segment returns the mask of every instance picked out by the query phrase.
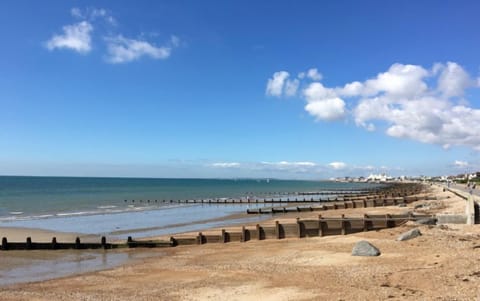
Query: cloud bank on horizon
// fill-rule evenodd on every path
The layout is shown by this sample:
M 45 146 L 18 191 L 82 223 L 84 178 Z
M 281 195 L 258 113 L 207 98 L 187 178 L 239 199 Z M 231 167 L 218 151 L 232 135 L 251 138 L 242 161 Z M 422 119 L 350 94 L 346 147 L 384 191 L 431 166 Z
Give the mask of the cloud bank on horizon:
M 318 121 L 332 121 L 352 119 L 356 125 L 370 131 L 383 129 L 387 135 L 398 138 L 406 138 L 425 143 L 440 145 L 447 149 L 453 146 L 466 146 L 480 152 L 480 109 L 473 108 L 465 97 L 466 89 L 480 87 L 480 79 L 472 77 L 462 66 L 454 62 L 436 63 L 429 69 L 416 65 L 395 63 L 386 71 L 364 81 L 354 81 L 338 87 L 327 87 L 322 82 L 323 76 L 315 68 L 292 77 L 288 71 L 276 71 L 267 82 L 266 95 L 277 97 L 299 97 L 307 101 L 304 109 Z
M 70 12 L 73 18 L 80 21 L 69 25 L 62 26 L 62 34 L 54 34 L 50 39 L 45 42 L 45 47 L 51 51 L 59 49 L 66 49 L 85 55 L 91 52 L 93 48 L 92 43 L 93 38 L 92 36 L 96 29 L 94 23 L 101 21 L 105 22 L 111 28 L 115 28 L 118 23 L 116 19 L 106 9 L 88 8 L 83 10 L 79 8 L 72 8 Z M 129 38 L 125 37 L 121 34 L 114 35 L 110 33 L 102 35 L 102 40 L 106 49 L 105 61 L 112 64 L 127 63 L 140 59 L 142 57 L 148 57 L 156 60 L 168 58 L 174 48 L 179 46 L 180 42 L 179 38 L 173 35 L 162 46 L 158 46 L 141 38 Z
M 380 171 L 389 171 L 393 170 L 398 171 L 402 170 L 399 168 L 391 168 L 384 166 L 375 167 L 370 165 L 363 166 L 351 165 L 341 161 L 336 161 L 325 164 L 309 161 L 285 161 L 271 162 L 264 161 L 260 162 L 216 162 L 205 165 L 207 167 L 219 169 L 242 169 L 254 171 L 279 171 L 283 173 L 304 174 L 325 174 L 329 172 L 339 171 L 352 172 L 356 174 L 364 174 L 365 172 Z

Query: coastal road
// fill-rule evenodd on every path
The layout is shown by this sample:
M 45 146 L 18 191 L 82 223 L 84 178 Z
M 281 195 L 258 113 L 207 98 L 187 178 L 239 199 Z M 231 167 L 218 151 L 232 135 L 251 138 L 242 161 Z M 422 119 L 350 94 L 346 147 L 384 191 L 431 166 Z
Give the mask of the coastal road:
M 479 197 L 480 197 L 480 187 L 476 187 L 475 189 L 471 189 L 469 188 L 464 184 L 453 184 L 455 185 L 450 185 L 450 188 L 459 190 L 468 194 L 471 191 L 474 196 Z

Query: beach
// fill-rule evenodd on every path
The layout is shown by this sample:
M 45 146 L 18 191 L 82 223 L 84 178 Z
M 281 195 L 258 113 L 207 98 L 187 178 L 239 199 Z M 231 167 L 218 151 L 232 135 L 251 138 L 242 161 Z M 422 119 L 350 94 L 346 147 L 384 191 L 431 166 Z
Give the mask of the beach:
M 244 243 L 210 244 L 146 250 L 128 249 L 121 251 L 130 254 L 145 254 L 117 267 L 52 280 L 7 286 L 0 289 L 1 300 L 240 300 L 362 300 L 366 299 L 379 300 L 474 300 L 480 297 L 480 271 L 478 258 L 480 250 L 480 229 L 474 225 L 416 225 L 411 221 L 399 227 L 339 236 L 316 237 L 299 239 L 291 238 L 278 240 L 250 241 Z M 393 213 L 408 210 L 432 213 L 463 213 L 465 200 L 434 186 L 431 192 L 437 196 L 437 201 L 416 201 L 403 208 L 396 206 L 325 211 L 322 215 L 335 216 L 342 214 L 349 216 L 380 213 Z M 379 248 L 382 254 L 377 257 L 361 257 L 351 256 L 353 245 L 360 240 L 367 240 Z M 412 228 L 419 228 L 423 236 L 407 241 L 395 241 L 398 235 Z M 308 218 L 315 213 L 303 212 L 289 216 L 277 216 L 273 220 Z M 419 207 L 419 203 L 428 205 Z

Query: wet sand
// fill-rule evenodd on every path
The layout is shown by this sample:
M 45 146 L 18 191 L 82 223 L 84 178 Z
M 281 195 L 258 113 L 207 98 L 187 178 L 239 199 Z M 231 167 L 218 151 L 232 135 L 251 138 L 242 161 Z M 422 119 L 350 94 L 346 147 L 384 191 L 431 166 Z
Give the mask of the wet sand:
M 313 238 L 252 241 L 244 243 L 210 244 L 151 250 L 149 256 L 112 269 L 35 283 L 11 285 L 0 289 L 0 300 L 367 300 L 475 300 L 480 298 L 480 226 L 457 225 L 439 226 L 415 225 L 410 222 L 396 228 L 338 236 L 317 237 Z M 410 204 L 408 208 L 388 207 L 349 209 L 321 212 L 326 216 L 353 216 L 368 213 L 397 213 L 408 209 L 424 213 L 448 212 L 463 213 L 465 201 L 436 187 L 434 192 L 440 197 L 439 201 L 421 201 Z M 383 252 L 379 257 L 352 257 L 350 253 L 355 242 L 366 239 L 375 245 Z M 412 240 L 402 242 L 396 241 L 397 235 L 418 226 L 423 235 Z M 287 216 L 277 215 L 278 220 L 299 217 L 319 216 L 315 211 Z M 413 209 L 417 204 L 426 204 L 421 208 Z M 138 254 L 144 251 L 134 250 Z

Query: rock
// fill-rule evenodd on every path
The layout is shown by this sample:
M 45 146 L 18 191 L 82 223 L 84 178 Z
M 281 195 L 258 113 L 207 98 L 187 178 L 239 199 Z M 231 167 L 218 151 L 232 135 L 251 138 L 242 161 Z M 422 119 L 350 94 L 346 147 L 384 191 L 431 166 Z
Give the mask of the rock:
M 371 244 L 367 241 L 360 241 L 355 244 L 355 245 L 352 251 L 352 256 L 379 256 L 381 253 L 378 248 L 377 248 Z
M 421 218 L 423 219 L 418 219 L 416 222 L 416 224 L 429 225 L 436 225 L 437 221 L 437 219 L 435 218 Z
M 397 241 L 404 241 L 409 240 L 422 235 L 419 229 L 416 228 L 401 234 L 402 235 L 398 236 Z

